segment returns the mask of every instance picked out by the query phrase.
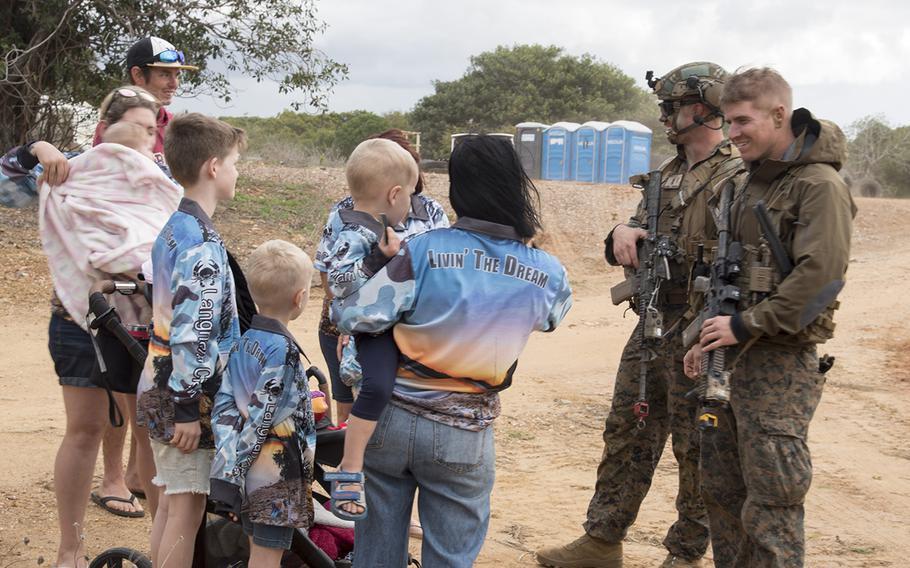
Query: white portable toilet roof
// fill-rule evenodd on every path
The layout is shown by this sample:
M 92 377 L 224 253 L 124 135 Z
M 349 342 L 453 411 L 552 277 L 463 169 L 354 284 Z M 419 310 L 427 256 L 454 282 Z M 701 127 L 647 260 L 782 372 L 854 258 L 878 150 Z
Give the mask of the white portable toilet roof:
M 561 128 L 570 132 L 576 131 L 581 125 L 577 123 L 571 122 L 560 121 L 560 122 L 555 123 L 548 128 Z
M 582 127 L 590 127 L 598 131 L 602 131 L 607 129 L 612 123 L 600 121 L 588 121 L 584 123 L 583 122 Z
M 549 127 L 549 125 L 538 122 L 529 121 L 531 122 L 521 122 L 514 127 L 519 128 L 544 128 L 544 129 Z
M 610 126 L 618 127 L 622 127 L 630 131 L 635 131 L 639 132 L 652 133 L 652 130 L 639 122 L 623 120 L 612 122 Z

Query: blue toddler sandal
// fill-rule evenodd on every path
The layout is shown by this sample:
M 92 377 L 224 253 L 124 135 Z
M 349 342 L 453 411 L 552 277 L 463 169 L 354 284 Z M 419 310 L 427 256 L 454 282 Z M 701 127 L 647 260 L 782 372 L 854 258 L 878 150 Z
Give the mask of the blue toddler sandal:
M 335 472 L 328 472 L 324 473 L 324 480 L 332 482 L 330 508 L 333 514 L 344 520 L 357 521 L 367 518 L 367 507 L 365 499 L 365 480 L 363 472 L 349 472 L 340 470 Z M 357 514 L 346 510 L 341 506 L 347 504 L 352 504 L 361 509 Z M 360 491 L 343 489 L 340 487 L 352 484 L 360 484 Z

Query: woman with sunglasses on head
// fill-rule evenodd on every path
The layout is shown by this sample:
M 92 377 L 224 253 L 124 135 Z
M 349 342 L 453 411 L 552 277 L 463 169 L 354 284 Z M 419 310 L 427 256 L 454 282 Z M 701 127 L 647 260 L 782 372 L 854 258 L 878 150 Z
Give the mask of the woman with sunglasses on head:
M 421 557 L 425 565 L 437 568 L 472 567 L 482 546 L 490 518 L 490 495 L 496 473 L 492 423 L 501 411 L 498 392 L 510 386 L 519 357 L 533 331 L 552 331 L 561 321 L 573 302 L 566 272 L 556 258 L 527 244 L 540 228 L 537 193 L 509 142 L 484 135 L 467 139 L 454 150 L 449 163 L 450 201 L 459 219 L 451 228 L 433 230 L 412 237 L 402 244 L 400 252 L 357 291 L 332 306 L 332 318 L 342 333 L 380 333 L 391 328 L 401 357 L 391 403 L 384 409 L 365 453 L 364 468 L 368 516 L 356 524 L 355 568 L 406 565 L 409 517 L 415 491 L 419 490 L 418 509 L 424 532 Z
M 103 144 L 70 161 L 50 144 L 38 142 L 14 149 L 3 158 L 3 172 L 19 184 L 35 184 L 38 174 L 44 179 L 40 209 L 42 242 L 55 284 L 49 330 L 49 348 L 62 389 L 66 416 L 66 430 L 55 460 L 55 492 L 61 533 L 56 566 L 84 566 L 81 534 L 98 448 L 108 426 L 108 401 L 91 338 L 84 326 L 90 282 L 117 274 L 135 275 L 148 254 L 152 240 L 179 200 L 181 189 L 171 181 L 163 164 L 148 159 L 155 142 L 158 102 L 150 93 L 133 85 L 114 89 L 101 104 L 100 117 L 112 138 L 133 145 L 137 151 L 115 144 Z M 140 367 L 116 345 L 106 345 L 107 382 L 132 427 L 142 483 L 154 511 L 158 497 L 149 485 L 154 469 L 147 433 L 136 425 L 136 387 Z M 113 464 L 105 463 L 105 476 L 93 500 L 110 512 L 131 518 L 145 514 L 124 482 L 119 452 Z M 112 298 L 124 322 L 133 324 L 132 334 L 141 341 L 151 315 L 149 305 L 140 295 Z

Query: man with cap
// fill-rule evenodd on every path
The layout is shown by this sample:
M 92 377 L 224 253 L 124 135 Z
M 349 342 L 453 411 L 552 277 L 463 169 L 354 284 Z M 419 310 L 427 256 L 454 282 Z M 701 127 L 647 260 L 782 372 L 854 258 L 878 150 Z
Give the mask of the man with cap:
M 154 95 L 162 104 L 157 119 L 158 132 L 154 152 L 162 154 L 165 129 L 173 115 L 165 107 L 171 103 L 179 85 L 180 74 L 182 70 L 198 71 L 198 67 L 186 64 L 183 52 L 177 50 L 171 43 L 153 36 L 140 39 L 129 48 L 126 58 L 126 70 L 130 83 L 144 88 Z M 100 144 L 105 127 L 102 122 L 96 126 L 93 145 Z
M 670 236 L 675 248 L 670 264 L 670 277 L 660 288 L 657 307 L 662 312 L 665 332 L 653 359 L 647 363 L 646 400 L 641 400 L 639 379 L 641 360 L 637 327 L 625 347 L 617 372 L 612 403 L 603 434 L 605 449 L 598 469 L 595 491 L 588 508 L 584 535 L 567 545 L 541 549 L 536 553 L 539 564 L 557 568 L 621 568 L 623 560 L 622 542 L 647 493 L 667 439 L 672 433 L 672 448 L 679 467 L 679 488 L 676 501 L 678 516 L 662 542 L 669 552 L 660 568 L 700 566 L 709 541 L 708 519 L 699 486 L 699 450 L 696 423 L 697 401 L 685 398 L 693 383 L 683 373 L 684 349 L 679 335 L 693 315 L 689 312 L 688 283 L 699 245 L 709 252 L 715 229 L 707 201 L 726 181 L 743 169 L 738 151 L 725 139 L 719 102 L 727 72 L 715 63 L 695 62 L 679 66 L 656 80 L 650 71 L 646 80 L 657 96 L 668 139 L 677 146 L 677 155 L 661 164 L 660 215 L 656 233 Z M 607 237 L 605 254 L 609 264 L 638 268 L 637 241 L 647 236 L 644 198 L 628 223 L 616 226 Z M 636 410 L 638 402 L 647 402 L 649 410 L 646 421 Z

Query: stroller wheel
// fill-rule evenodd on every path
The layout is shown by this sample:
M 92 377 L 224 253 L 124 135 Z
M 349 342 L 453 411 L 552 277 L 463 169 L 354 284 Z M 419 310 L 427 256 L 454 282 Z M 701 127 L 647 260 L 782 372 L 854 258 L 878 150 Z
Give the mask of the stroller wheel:
M 152 568 L 152 564 L 150 559 L 139 551 L 124 547 L 118 547 L 103 551 L 91 561 L 88 568 Z

